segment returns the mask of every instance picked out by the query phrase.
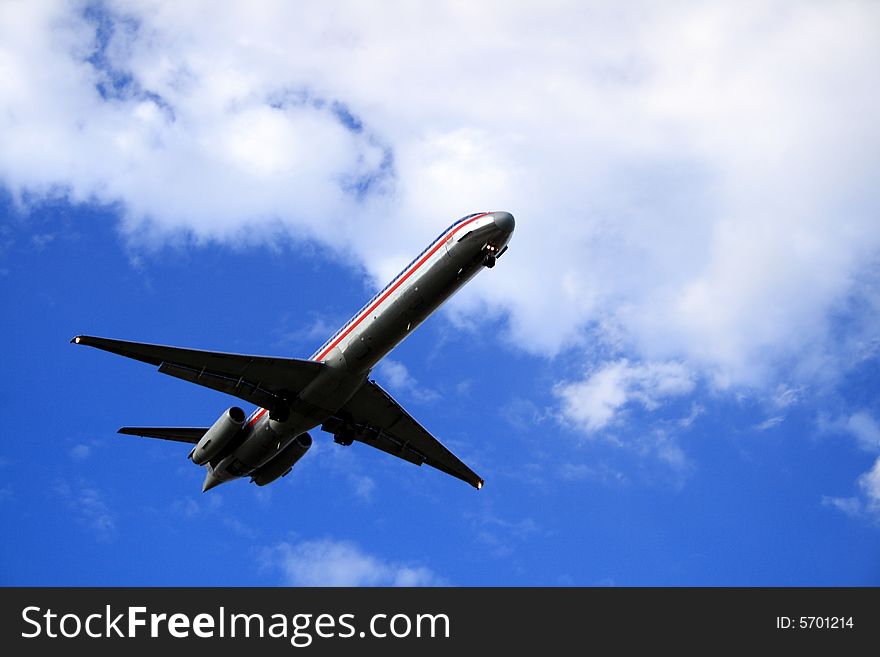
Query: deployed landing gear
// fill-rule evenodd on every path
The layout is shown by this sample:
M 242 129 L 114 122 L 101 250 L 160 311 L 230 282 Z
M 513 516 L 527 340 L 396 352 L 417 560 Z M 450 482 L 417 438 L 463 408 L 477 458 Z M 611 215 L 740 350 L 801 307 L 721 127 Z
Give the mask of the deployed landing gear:
M 355 437 L 355 433 L 353 428 L 346 426 L 339 429 L 334 435 L 334 442 L 343 446 L 350 446 L 353 442 Z
M 353 443 L 355 436 L 355 428 L 348 423 L 341 419 L 333 417 L 328 419 L 321 427 L 322 430 L 332 434 L 335 443 L 345 446 L 349 446 Z
M 378 439 L 381 432 L 377 428 L 366 425 L 356 425 L 341 419 L 333 417 L 322 424 L 321 429 L 332 434 L 335 443 L 345 446 L 350 446 L 356 439 L 368 443 L 374 442 Z
M 290 409 L 288 405 L 284 404 L 280 404 L 275 408 L 270 410 L 269 416 L 271 420 L 281 423 L 287 422 L 290 416 Z
M 482 262 L 483 266 L 488 268 L 492 268 L 495 266 L 497 257 L 496 254 L 496 247 L 491 244 L 486 244 L 484 248 L 486 254 Z

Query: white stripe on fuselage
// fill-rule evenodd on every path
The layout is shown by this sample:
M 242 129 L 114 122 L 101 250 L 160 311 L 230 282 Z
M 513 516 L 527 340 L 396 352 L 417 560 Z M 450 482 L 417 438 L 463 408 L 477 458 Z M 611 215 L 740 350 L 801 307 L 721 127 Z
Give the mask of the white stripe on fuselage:
M 491 214 L 489 213 L 481 213 L 467 217 L 452 225 L 435 240 L 385 287 L 377 294 L 354 316 L 313 354 L 310 359 L 321 361 L 338 345 L 342 351 L 360 333 L 359 326 L 370 314 L 377 317 L 401 295 L 417 281 L 411 277 L 419 270 L 426 270 L 425 264 L 434 262 L 446 253 L 444 246 L 445 242 L 458 231 Z

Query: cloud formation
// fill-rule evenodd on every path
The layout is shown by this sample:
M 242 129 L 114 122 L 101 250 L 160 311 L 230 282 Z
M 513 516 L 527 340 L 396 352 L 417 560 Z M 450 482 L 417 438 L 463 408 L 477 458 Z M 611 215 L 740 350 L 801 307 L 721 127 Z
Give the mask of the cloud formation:
M 108 504 L 103 493 L 96 488 L 81 480 L 76 483 L 71 483 L 63 479 L 55 482 L 52 492 L 67 508 L 74 519 L 80 524 L 90 529 L 98 541 L 110 541 L 115 540 L 117 533 L 117 515 Z
M 0 103 L 0 180 L 24 208 L 48 196 L 117 205 L 129 243 L 144 246 L 182 238 L 238 243 L 307 238 L 352 257 L 378 285 L 388 279 L 447 221 L 479 209 L 509 209 L 518 216 L 517 233 L 499 275 L 480 277 L 457 298 L 451 312 L 460 317 L 506 314 L 510 345 L 544 356 L 596 344 L 598 352 L 584 351 L 587 367 L 612 380 L 624 355 L 635 369 L 679 362 L 715 387 L 746 386 L 770 391 L 789 380 L 838 377 L 853 361 L 876 354 L 880 312 L 877 277 L 880 134 L 880 93 L 874 68 L 880 56 L 880 7 L 875 3 L 731 3 L 658 5 L 567 2 L 396 7 L 393 19 L 361 3 L 229 3 L 218 13 L 212 3 L 124 2 L 96 4 L 4 3 L 0 9 L 0 62 L 5 88 Z M 590 432 L 640 396 L 643 385 L 601 379 L 562 382 L 564 412 L 573 413 Z
M 871 469 L 859 477 L 858 483 L 859 487 L 865 498 L 865 508 L 869 512 L 880 518 L 880 458 L 878 458 Z
M 618 361 L 606 364 L 580 381 L 570 382 L 557 386 L 555 393 L 561 402 L 561 419 L 579 426 L 588 434 L 602 429 L 612 423 L 627 406 L 638 405 L 649 411 L 657 409 L 663 400 L 691 393 L 695 385 L 694 375 L 678 362 L 632 364 L 623 359 Z
M 864 517 L 880 523 L 880 457 L 878 457 L 871 468 L 856 479 L 857 495 L 846 497 L 824 496 L 823 504 L 831 506 L 853 517 Z M 820 425 L 823 430 L 829 432 L 847 434 L 855 440 L 857 446 L 863 450 L 874 453 L 880 452 L 880 426 L 869 412 L 862 410 L 847 417 L 832 420 L 820 419 Z
M 854 437 L 861 448 L 870 451 L 880 451 L 880 426 L 870 413 L 864 411 L 860 411 L 853 414 L 846 420 L 845 429 Z
M 264 564 L 279 569 L 283 574 L 285 584 L 295 586 L 444 586 L 444 581 L 426 567 L 387 562 L 364 552 L 353 543 L 324 539 L 291 543 L 281 543 L 264 551 L 262 557 Z
M 79 443 L 73 447 L 69 450 L 69 454 L 72 459 L 81 461 L 87 459 L 91 452 L 91 448 L 88 444 Z
M 418 402 L 430 402 L 439 398 L 439 393 L 432 389 L 420 385 L 416 379 L 409 372 L 405 365 L 398 361 L 390 358 L 385 358 L 378 364 L 378 372 L 384 382 L 385 380 L 392 391 L 403 393 Z

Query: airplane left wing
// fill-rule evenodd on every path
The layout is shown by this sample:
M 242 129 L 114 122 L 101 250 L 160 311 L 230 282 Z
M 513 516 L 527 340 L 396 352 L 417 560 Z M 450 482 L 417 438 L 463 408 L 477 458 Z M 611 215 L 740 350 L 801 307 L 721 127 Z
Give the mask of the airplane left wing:
M 479 489 L 484 484 L 483 480 L 424 428 L 385 391 L 373 381 L 367 381 L 333 418 L 337 425 L 344 423 L 355 427 L 354 439 L 398 457 L 417 465 L 426 464 L 462 480 Z
M 243 400 L 271 410 L 283 406 L 282 402 L 293 399 L 314 379 L 325 365 L 307 360 L 233 354 L 126 341 L 89 336 L 76 336 L 70 342 L 96 348 L 158 366 L 159 372 L 235 396 Z

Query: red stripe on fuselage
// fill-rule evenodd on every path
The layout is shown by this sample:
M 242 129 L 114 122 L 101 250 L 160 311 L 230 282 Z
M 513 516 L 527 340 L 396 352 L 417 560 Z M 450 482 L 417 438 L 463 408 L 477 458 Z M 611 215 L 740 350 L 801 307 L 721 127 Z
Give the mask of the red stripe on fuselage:
M 398 288 L 425 262 L 440 248 L 444 245 L 445 241 L 452 235 L 462 228 L 473 222 L 486 216 L 491 213 L 482 213 L 452 228 L 449 234 L 444 233 L 437 241 L 437 244 L 413 266 L 392 286 L 374 303 L 364 312 L 343 332 L 325 349 L 313 360 L 320 361 L 349 334 L 392 293 Z
M 258 413 L 257 411 L 248 424 L 248 426 L 252 426 L 266 413 L 266 409 L 262 408 L 258 411 Z

